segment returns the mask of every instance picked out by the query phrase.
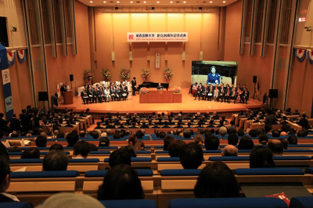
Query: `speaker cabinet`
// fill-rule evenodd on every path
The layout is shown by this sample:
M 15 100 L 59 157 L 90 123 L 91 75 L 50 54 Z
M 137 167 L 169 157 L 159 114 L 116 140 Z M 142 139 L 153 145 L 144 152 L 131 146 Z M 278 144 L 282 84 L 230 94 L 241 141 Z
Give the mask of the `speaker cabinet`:
M 253 76 L 253 83 L 257 83 L 257 76 Z
M 272 98 L 278 98 L 278 89 L 269 89 L 269 97 Z
M 39 101 L 47 101 L 48 99 L 48 93 L 45 91 L 41 92 L 38 92 Z
M 69 75 L 70 81 L 74 81 L 74 79 L 73 74 L 71 74 Z

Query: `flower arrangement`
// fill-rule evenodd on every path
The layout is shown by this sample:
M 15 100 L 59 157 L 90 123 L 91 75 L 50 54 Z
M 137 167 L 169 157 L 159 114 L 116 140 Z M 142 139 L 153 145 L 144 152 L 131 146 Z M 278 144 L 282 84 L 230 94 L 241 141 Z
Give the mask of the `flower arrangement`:
M 181 88 L 176 86 L 175 86 L 173 92 L 173 93 L 177 93 L 177 94 L 181 93 Z
M 144 87 L 143 86 L 140 90 L 140 94 L 148 94 L 149 91 L 148 88 Z
M 111 74 L 109 70 L 110 69 L 104 69 L 106 70 L 102 69 L 102 74 L 105 80 L 110 80 L 112 75 Z
M 145 79 L 147 80 L 148 79 L 151 77 L 151 71 L 149 69 L 145 70 L 147 69 L 142 69 L 142 71 L 141 76 Z
M 163 71 L 163 77 L 168 80 L 173 77 L 173 73 L 171 69 L 167 68 Z
M 127 79 L 130 77 L 130 70 L 128 69 L 121 69 L 120 75 L 122 78 L 126 80 Z
M 90 69 L 88 69 L 84 71 L 84 80 L 89 81 L 94 79 L 94 75 L 92 73 Z

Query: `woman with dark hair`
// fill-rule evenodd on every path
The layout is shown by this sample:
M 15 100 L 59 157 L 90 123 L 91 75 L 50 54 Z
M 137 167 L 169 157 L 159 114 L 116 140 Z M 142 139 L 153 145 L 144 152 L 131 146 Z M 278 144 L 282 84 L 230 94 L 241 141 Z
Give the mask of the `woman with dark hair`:
M 233 173 L 225 163 L 217 161 L 212 164 L 209 164 L 201 171 L 194 189 L 194 194 L 196 198 L 221 198 L 236 197 L 240 197 L 240 188 Z
M 254 168 L 271 167 L 275 167 L 275 164 L 273 160 L 273 155 L 271 151 L 268 147 L 262 146 L 257 146 L 252 149 L 250 153 L 250 168 Z
M 248 136 L 243 136 L 240 140 L 239 142 L 238 149 L 252 149 L 254 147 L 254 143 L 252 139 Z
M 103 184 L 99 186 L 97 197 L 98 200 L 113 200 L 134 199 L 144 199 L 144 194 L 140 179 L 139 179 L 136 171 L 132 169 L 129 165 L 121 164 L 113 167 L 108 172 L 104 177 Z

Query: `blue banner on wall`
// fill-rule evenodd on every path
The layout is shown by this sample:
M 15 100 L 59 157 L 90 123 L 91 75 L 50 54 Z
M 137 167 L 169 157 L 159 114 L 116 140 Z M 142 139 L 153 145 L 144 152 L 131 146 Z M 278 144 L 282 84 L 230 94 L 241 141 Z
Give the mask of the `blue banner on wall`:
M 0 66 L 2 74 L 2 81 L 4 93 L 4 97 L 6 112 L 6 116 L 7 120 L 11 119 L 13 112 L 13 104 L 11 88 L 10 79 L 10 73 L 8 67 L 8 61 L 6 48 L 1 44 L 0 45 Z

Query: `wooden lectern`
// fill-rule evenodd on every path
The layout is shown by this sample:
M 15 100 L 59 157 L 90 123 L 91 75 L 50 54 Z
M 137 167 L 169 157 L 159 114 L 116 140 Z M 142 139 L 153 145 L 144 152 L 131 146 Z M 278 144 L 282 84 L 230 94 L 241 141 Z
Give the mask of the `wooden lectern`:
M 64 104 L 66 105 L 69 104 L 73 104 L 73 91 L 67 91 L 63 93 Z

